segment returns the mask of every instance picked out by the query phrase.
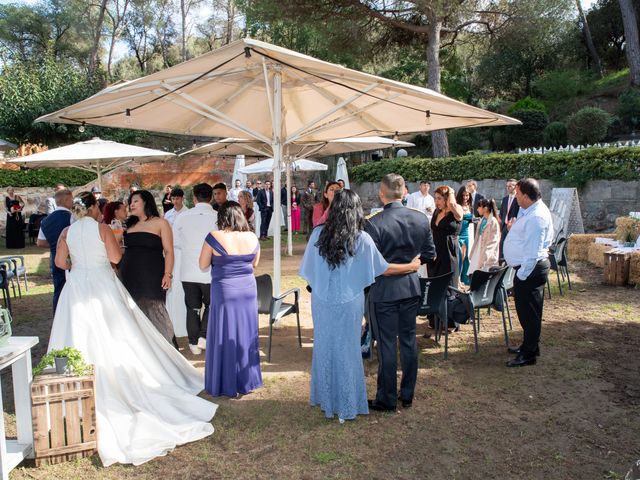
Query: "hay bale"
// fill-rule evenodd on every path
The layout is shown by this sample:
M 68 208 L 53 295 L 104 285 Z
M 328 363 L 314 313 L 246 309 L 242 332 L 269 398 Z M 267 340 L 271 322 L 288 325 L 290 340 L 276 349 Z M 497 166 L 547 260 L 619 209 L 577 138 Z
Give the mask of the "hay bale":
M 623 217 L 618 217 L 615 222 L 616 226 L 615 233 L 615 238 L 620 241 L 623 242 L 631 241 L 635 242 L 640 235 L 640 220 L 627 216 Z
M 587 260 L 594 265 L 601 268 L 604 268 L 604 253 L 612 249 L 611 245 L 605 245 L 593 243 L 588 246 L 588 253 Z
M 567 253 L 570 261 L 587 261 L 588 259 L 589 246 L 594 243 L 596 237 L 605 238 L 614 238 L 615 234 L 573 234 L 568 238 Z
M 636 286 L 640 285 L 640 252 L 635 252 L 630 255 L 629 276 L 628 283 L 631 285 L 636 285 Z

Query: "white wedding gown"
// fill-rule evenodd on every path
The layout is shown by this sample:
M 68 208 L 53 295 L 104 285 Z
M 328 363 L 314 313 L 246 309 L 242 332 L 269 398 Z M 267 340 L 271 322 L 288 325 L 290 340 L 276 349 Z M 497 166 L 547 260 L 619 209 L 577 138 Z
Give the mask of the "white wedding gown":
M 86 216 L 69 227 L 67 238 L 72 264 L 57 307 L 48 348 L 52 350 L 69 346 L 81 351 L 87 363 L 95 365 L 98 451 L 103 464 L 108 466 L 114 463 L 130 463 L 137 465 L 166 454 L 178 445 L 201 439 L 213 433 L 214 429 L 210 422 L 218 406 L 197 396 L 204 388 L 203 376 L 163 337 L 137 306 L 111 268 L 105 246 L 99 235 L 98 222 Z

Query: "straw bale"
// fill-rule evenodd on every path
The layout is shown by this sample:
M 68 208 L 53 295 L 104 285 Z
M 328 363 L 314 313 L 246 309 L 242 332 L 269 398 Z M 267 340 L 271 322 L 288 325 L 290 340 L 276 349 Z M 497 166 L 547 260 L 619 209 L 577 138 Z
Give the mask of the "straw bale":
M 573 234 L 569 237 L 568 242 L 567 251 L 569 259 L 573 261 L 587 261 L 588 259 L 589 246 L 596 241 L 594 239 L 598 237 L 603 238 L 614 238 L 615 234 Z
M 612 246 L 593 243 L 588 246 L 588 255 L 587 260 L 591 263 L 600 268 L 604 268 L 604 253 L 612 249 Z
M 635 252 L 630 255 L 629 276 L 628 283 L 632 285 L 640 286 L 640 252 Z
M 627 216 L 623 217 L 618 217 L 615 222 L 616 226 L 615 233 L 615 238 L 620 241 L 625 242 L 627 241 L 627 233 L 631 233 L 631 237 L 635 243 L 635 241 L 640 235 L 640 220 Z

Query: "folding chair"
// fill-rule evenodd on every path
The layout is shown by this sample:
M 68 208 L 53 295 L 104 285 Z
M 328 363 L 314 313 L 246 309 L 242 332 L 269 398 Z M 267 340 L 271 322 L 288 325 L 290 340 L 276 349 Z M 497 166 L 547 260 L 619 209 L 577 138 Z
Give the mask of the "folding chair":
M 422 296 L 420 305 L 418 309 L 418 316 L 425 316 L 431 314 L 435 316 L 436 338 L 436 342 L 438 342 L 442 328 L 444 328 L 445 344 L 444 359 L 448 359 L 448 334 L 447 295 L 449 285 L 453 272 L 448 273 L 437 277 L 420 278 Z

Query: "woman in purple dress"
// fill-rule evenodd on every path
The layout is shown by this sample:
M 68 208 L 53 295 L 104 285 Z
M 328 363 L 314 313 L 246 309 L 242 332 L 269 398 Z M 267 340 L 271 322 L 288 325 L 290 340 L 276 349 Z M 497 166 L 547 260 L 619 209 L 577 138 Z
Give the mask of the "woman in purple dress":
M 262 386 L 259 353 L 257 299 L 257 291 L 254 270 L 259 261 L 259 240 L 250 228 L 240 205 L 236 202 L 227 201 L 221 207 L 218 213 L 218 231 L 210 232 L 206 238 L 201 253 L 199 263 L 203 269 L 211 265 L 211 303 L 207 333 L 205 368 L 205 390 L 213 396 L 222 396 L 235 397 L 239 394 L 246 394 Z

